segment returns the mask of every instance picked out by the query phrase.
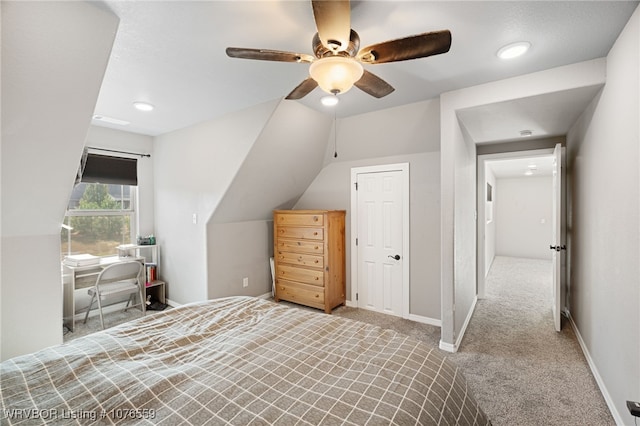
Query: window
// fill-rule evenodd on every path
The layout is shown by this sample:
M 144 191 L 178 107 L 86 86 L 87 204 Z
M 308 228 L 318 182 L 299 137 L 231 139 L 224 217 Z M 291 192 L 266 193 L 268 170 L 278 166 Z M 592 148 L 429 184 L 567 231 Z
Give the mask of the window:
M 492 222 L 493 220 L 493 190 L 492 186 L 488 181 L 486 184 L 486 193 L 485 216 L 486 222 L 487 224 Z
M 126 244 L 134 242 L 136 229 L 135 222 L 136 186 L 116 184 L 107 184 L 82 182 L 76 185 L 70 198 L 61 235 L 61 248 L 62 256 L 73 254 L 87 253 L 98 256 L 113 255 L 117 253 L 116 247 L 121 244 Z

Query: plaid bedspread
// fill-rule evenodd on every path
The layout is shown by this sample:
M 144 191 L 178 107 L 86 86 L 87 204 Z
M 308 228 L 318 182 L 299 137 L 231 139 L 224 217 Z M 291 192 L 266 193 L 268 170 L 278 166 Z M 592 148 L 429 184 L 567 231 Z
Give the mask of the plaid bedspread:
M 0 364 L 1 424 L 96 424 L 293 425 L 346 424 L 367 425 L 485 425 L 490 423 L 470 394 L 461 372 L 434 349 L 401 334 L 344 318 L 292 308 L 255 298 L 235 297 L 182 306 L 32 354 L 11 359 Z

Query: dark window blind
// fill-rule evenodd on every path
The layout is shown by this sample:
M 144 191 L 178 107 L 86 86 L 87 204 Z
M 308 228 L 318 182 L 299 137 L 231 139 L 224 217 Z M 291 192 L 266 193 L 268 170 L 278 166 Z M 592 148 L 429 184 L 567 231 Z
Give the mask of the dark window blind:
M 88 153 L 82 176 L 81 181 L 88 183 L 117 184 L 124 185 L 137 185 L 137 159 L 118 157 L 100 155 Z

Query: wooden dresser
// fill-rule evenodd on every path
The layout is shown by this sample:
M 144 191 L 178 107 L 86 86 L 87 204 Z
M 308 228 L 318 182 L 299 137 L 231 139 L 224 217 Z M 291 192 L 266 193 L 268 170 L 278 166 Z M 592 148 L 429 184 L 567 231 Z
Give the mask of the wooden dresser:
M 345 303 L 346 288 L 345 273 L 345 211 L 313 210 L 274 210 L 274 253 L 275 275 L 275 301 L 285 300 L 323 310 L 327 313 L 331 313 L 332 309 Z

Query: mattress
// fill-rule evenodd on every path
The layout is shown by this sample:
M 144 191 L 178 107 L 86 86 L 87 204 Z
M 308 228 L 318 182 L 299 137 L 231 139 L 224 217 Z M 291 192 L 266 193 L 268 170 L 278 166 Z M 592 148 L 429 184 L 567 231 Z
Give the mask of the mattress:
M 471 394 L 461 371 L 437 350 L 405 335 L 360 322 L 249 297 L 230 297 L 181 306 L 31 354 L 10 359 L 0 364 L 1 424 L 139 424 L 328 425 L 339 424 L 362 425 L 489 425 L 489 421 Z

